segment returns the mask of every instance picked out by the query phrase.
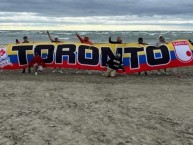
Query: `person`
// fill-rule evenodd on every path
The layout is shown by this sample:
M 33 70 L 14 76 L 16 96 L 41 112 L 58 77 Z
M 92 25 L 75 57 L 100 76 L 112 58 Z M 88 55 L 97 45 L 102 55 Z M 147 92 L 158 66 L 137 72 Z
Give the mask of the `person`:
M 167 43 L 165 40 L 165 39 L 161 34 L 158 39 L 159 39 L 157 43 L 156 42 L 156 47 L 159 47 Z
M 47 31 L 47 34 L 51 42 L 62 42 L 60 41 L 58 36 L 55 36 L 54 41 L 51 37 L 49 31 Z
M 165 40 L 165 39 L 161 34 L 158 39 L 159 39 L 157 43 L 156 42 L 156 47 L 159 47 L 167 43 Z M 166 69 L 165 67 L 164 69 L 164 73 L 167 74 Z M 160 74 L 160 70 L 159 68 L 157 74 L 160 75 L 161 73 Z
M 139 37 L 138 40 L 138 44 L 147 45 L 149 45 L 147 43 L 143 42 L 143 38 L 141 37 Z
M 115 77 L 116 75 L 117 70 L 120 69 L 122 69 L 125 73 L 125 69 L 123 65 L 121 60 L 120 59 L 120 54 L 116 54 L 115 58 L 114 59 L 110 59 L 107 63 L 107 70 L 103 75 L 107 77 Z
M 139 37 L 138 40 L 138 44 L 147 45 L 149 45 L 147 43 L 143 42 L 143 38 L 141 37 Z M 144 72 L 147 77 L 147 72 L 145 70 Z M 140 73 L 142 72 L 138 72 L 138 75 L 142 74 Z
M 81 43 L 90 44 L 88 45 L 92 45 L 94 44 L 90 41 L 88 36 L 85 36 L 83 39 L 77 32 L 76 35 L 80 41 Z
M 51 37 L 49 31 L 47 31 L 48 36 L 51 42 L 57 42 L 55 43 L 60 42 L 61 42 L 58 37 L 59 36 L 55 36 L 54 41 Z M 62 69 L 61 68 L 60 66 L 58 72 L 56 68 L 56 66 L 52 72 L 54 73 L 59 72 L 59 73 L 63 73 Z
M 78 39 L 79 39 L 81 43 L 90 44 L 88 45 L 92 45 L 94 44 L 90 41 L 88 36 L 85 36 L 83 39 L 77 32 L 76 35 Z M 79 69 L 76 73 L 79 74 L 77 73 L 81 73 L 81 71 Z M 91 73 L 90 71 L 89 73 Z
M 122 44 L 122 40 L 121 37 L 117 37 L 117 40 L 116 41 L 112 41 L 110 36 L 109 38 L 109 43 L 114 44 Z
M 45 67 L 45 63 L 41 56 L 40 57 L 38 53 L 35 53 L 35 55 L 29 63 L 29 71 L 31 67 L 34 67 L 35 73 L 36 76 L 38 73 L 38 71 L 42 72 L 43 71 L 43 67 Z
M 28 38 L 29 37 L 25 36 L 23 38 L 23 42 L 21 43 L 29 43 Z
M 29 43 L 28 38 L 29 37 L 25 36 L 23 38 L 23 42 L 21 43 Z M 23 68 L 22 73 L 25 73 L 25 68 Z M 30 69 L 29 68 L 28 73 L 31 73 Z

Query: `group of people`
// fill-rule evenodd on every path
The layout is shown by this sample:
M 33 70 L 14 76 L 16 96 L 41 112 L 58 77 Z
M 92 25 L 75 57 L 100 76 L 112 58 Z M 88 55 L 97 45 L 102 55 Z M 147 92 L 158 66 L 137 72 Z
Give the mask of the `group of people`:
M 41 56 L 37 53 L 35 53 L 35 55 L 29 63 L 28 68 L 28 73 L 31 73 L 31 67 L 34 67 L 35 73 L 36 76 L 39 73 L 37 72 L 42 72 L 43 68 L 44 66 L 45 68 L 45 64 Z M 93 45 L 93 44 L 89 39 L 89 37 L 85 36 L 83 39 L 77 32 L 76 35 L 78 39 L 79 39 L 81 43 L 90 44 L 88 45 Z M 51 42 L 59 43 L 63 41 L 60 41 L 58 36 L 55 36 L 53 40 L 48 30 L 47 33 L 47 34 Z M 23 37 L 23 41 L 22 43 L 29 43 L 28 38 L 29 37 L 25 36 Z M 53 71 L 54 73 L 56 72 L 63 73 L 62 69 L 61 68 L 60 66 L 58 69 L 59 69 L 57 72 L 57 67 L 56 69 L 55 67 Z M 21 42 L 17 39 L 16 40 L 16 44 L 20 44 Z M 25 73 L 26 72 L 26 68 L 23 68 L 22 73 Z
M 33 67 L 35 72 L 35 75 L 38 75 L 38 72 L 42 72 L 43 71 L 43 67 L 45 67 L 45 63 L 42 57 L 36 52 L 32 59 L 31 60 L 28 65 L 28 73 L 31 73 L 31 67 Z M 29 37 L 25 36 L 23 37 L 23 41 L 22 43 L 29 43 L 28 38 Z M 22 71 L 22 73 L 25 73 L 26 72 L 26 68 L 24 67 Z M 17 39 L 16 40 L 16 44 L 20 44 L 21 42 Z
M 104 76 L 113 77 L 115 76 L 118 69 L 122 69 L 125 73 L 125 69 L 120 58 L 120 54 L 116 54 L 114 58 L 109 60 L 107 63 L 106 68 L 107 66 L 107 71 L 103 74 Z M 45 66 L 45 64 L 43 60 L 39 54 L 37 53 L 35 53 L 35 55 L 29 63 L 28 68 L 28 72 L 31 73 L 31 67 L 34 67 L 35 73 L 35 75 L 37 75 L 39 70 L 39 72 L 41 72 Z M 90 41 L 88 36 L 85 36 L 83 39 L 77 32 L 76 35 L 78 39 L 79 39 L 81 43 L 90 44 L 88 45 L 92 45 L 94 44 Z M 159 40 L 156 44 L 156 47 L 160 47 L 162 45 L 166 44 L 165 38 L 161 35 L 159 36 Z M 49 32 L 47 30 L 47 34 L 51 42 L 58 43 L 62 42 L 59 38 L 58 36 L 55 36 L 53 40 Z M 111 37 L 109 37 L 109 43 L 114 44 L 122 44 L 122 40 L 121 37 L 117 37 L 116 41 L 112 41 Z M 148 45 L 148 44 L 144 42 L 142 37 L 139 37 L 138 40 L 138 44 L 144 45 Z M 23 42 L 21 43 L 29 43 L 27 35 L 23 37 Z M 63 72 L 60 66 L 57 72 L 57 68 L 54 68 L 53 72 L 56 72 L 63 73 Z M 16 40 L 16 44 L 19 44 L 20 42 L 17 38 Z M 26 69 L 27 68 L 23 68 L 22 74 L 23 73 L 25 73 Z M 147 73 L 148 72 L 144 71 L 145 75 L 147 75 Z M 158 74 L 160 74 L 160 70 L 158 70 Z M 166 69 L 164 69 L 164 72 L 166 72 Z M 140 75 L 141 73 L 142 72 L 137 73 Z M 189 39 L 190 43 L 193 43 L 190 41 Z

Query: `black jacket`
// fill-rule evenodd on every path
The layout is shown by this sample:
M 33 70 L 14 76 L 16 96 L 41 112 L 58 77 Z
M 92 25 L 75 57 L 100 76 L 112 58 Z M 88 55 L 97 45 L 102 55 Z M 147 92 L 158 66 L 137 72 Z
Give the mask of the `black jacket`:
M 115 70 L 122 69 L 124 70 L 124 67 L 122 63 L 119 59 L 115 58 L 116 59 L 112 59 L 107 62 L 107 66 L 110 68 Z

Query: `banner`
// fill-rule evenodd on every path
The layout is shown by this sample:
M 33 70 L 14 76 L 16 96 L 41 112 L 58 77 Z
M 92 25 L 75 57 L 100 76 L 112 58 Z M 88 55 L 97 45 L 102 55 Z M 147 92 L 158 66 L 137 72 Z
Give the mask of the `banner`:
M 43 58 L 46 64 L 46 67 L 55 68 L 53 67 L 72 68 L 78 69 L 101 70 L 106 70 L 106 64 L 109 59 L 114 58 L 116 53 L 118 53 L 121 55 L 121 59 L 125 67 L 127 73 L 131 73 L 158 69 L 167 68 L 178 67 L 189 66 L 193 65 L 193 53 L 193 47 L 188 40 L 177 40 L 164 45 L 158 48 L 154 46 L 150 45 L 143 45 L 134 43 L 116 44 L 99 44 L 89 45 L 81 43 L 55 43 L 47 42 L 15 44 L 10 44 L 5 48 L 0 48 L 0 68 L 5 69 L 21 69 L 26 67 L 36 52 Z

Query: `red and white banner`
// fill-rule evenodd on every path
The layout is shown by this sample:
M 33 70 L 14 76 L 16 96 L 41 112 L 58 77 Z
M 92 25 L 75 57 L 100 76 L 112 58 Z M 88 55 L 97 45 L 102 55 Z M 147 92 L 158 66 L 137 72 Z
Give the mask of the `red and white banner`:
M 175 67 L 192 66 L 193 64 L 193 47 L 188 40 L 177 40 L 164 45 L 163 45 L 158 48 L 154 46 L 148 45 L 133 44 L 128 43 L 122 44 L 98 44 L 90 45 L 79 43 L 52 43 L 48 42 L 40 43 L 11 44 L 4 48 L 0 48 L 0 68 L 5 69 L 21 69 L 27 67 L 34 54 L 37 53 L 42 57 L 47 67 L 56 68 L 54 67 L 69 68 L 79 69 L 100 70 L 106 70 L 106 64 L 108 60 L 115 57 L 115 54 L 119 53 L 121 55 L 121 59 L 125 67 L 127 73 L 131 73 L 158 69 Z

